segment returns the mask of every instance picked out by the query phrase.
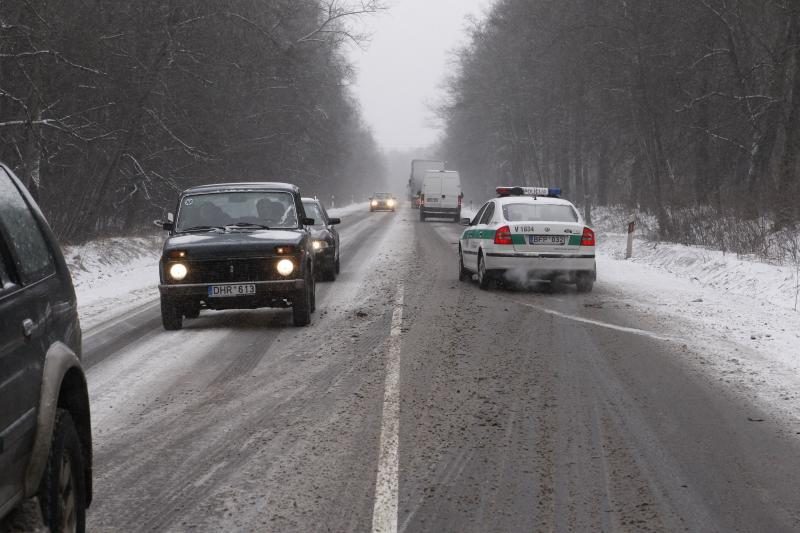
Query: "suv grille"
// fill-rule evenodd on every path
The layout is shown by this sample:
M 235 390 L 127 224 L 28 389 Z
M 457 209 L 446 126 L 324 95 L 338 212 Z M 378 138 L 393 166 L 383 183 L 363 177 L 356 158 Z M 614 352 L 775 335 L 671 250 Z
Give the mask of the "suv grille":
M 186 278 L 180 283 L 225 283 L 236 282 L 267 281 L 285 279 L 277 273 L 275 266 L 279 258 L 254 258 L 252 259 L 235 259 L 221 260 L 191 261 L 187 264 L 189 272 Z

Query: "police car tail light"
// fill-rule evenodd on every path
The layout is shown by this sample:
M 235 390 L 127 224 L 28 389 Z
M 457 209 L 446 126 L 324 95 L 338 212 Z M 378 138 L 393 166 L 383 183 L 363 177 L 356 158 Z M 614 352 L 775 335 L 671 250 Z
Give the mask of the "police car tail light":
M 510 226 L 504 226 L 498 229 L 497 229 L 495 233 L 494 244 L 499 245 L 509 245 L 513 244 L 511 235 Z
M 596 242 L 595 236 L 595 232 L 589 228 L 585 227 L 582 235 L 581 242 L 581 246 L 595 246 Z

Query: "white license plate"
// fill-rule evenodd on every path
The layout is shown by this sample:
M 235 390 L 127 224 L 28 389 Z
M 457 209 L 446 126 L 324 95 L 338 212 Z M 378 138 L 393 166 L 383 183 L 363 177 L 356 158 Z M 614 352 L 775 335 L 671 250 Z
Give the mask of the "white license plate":
M 431 198 L 424 200 L 428 203 L 438 203 L 439 201 L 439 199 L 435 198 Z
M 213 285 L 208 287 L 208 297 L 226 297 L 247 296 L 256 294 L 256 288 L 255 284 L 236 284 L 232 285 Z
M 566 236 L 542 235 L 529 235 L 529 243 L 532 245 L 566 245 Z

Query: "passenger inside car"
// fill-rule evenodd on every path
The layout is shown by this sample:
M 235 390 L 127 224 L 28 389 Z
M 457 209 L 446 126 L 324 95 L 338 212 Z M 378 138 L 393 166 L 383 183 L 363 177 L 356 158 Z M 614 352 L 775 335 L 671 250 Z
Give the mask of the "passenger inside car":
M 282 204 L 270 198 L 263 198 L 257 202 L 256 207 L 260 218 L 267 226 L 280 224 L 285 210 Z

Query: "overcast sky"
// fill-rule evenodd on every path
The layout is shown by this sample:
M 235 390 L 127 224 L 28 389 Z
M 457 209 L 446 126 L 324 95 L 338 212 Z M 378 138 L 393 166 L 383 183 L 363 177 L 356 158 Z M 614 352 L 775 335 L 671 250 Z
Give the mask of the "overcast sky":
M 443 82 L 449 70 L 453 49 L 466 42 L 466 15 L 481 16 L 493 0 L 388 0 L 389 11 L 373 17 L 368 22 L 368 28 L 372 33 L 372 39 L 364 51 L 354 47 L 349 51 L 358 72 L 354 90 L 361 103 L 365 119 L 370 124 L 380 145 L 387 150 L 402 150 L 430 145 L 441 133 L 434 127 L 430 107 L 441 99 Z

